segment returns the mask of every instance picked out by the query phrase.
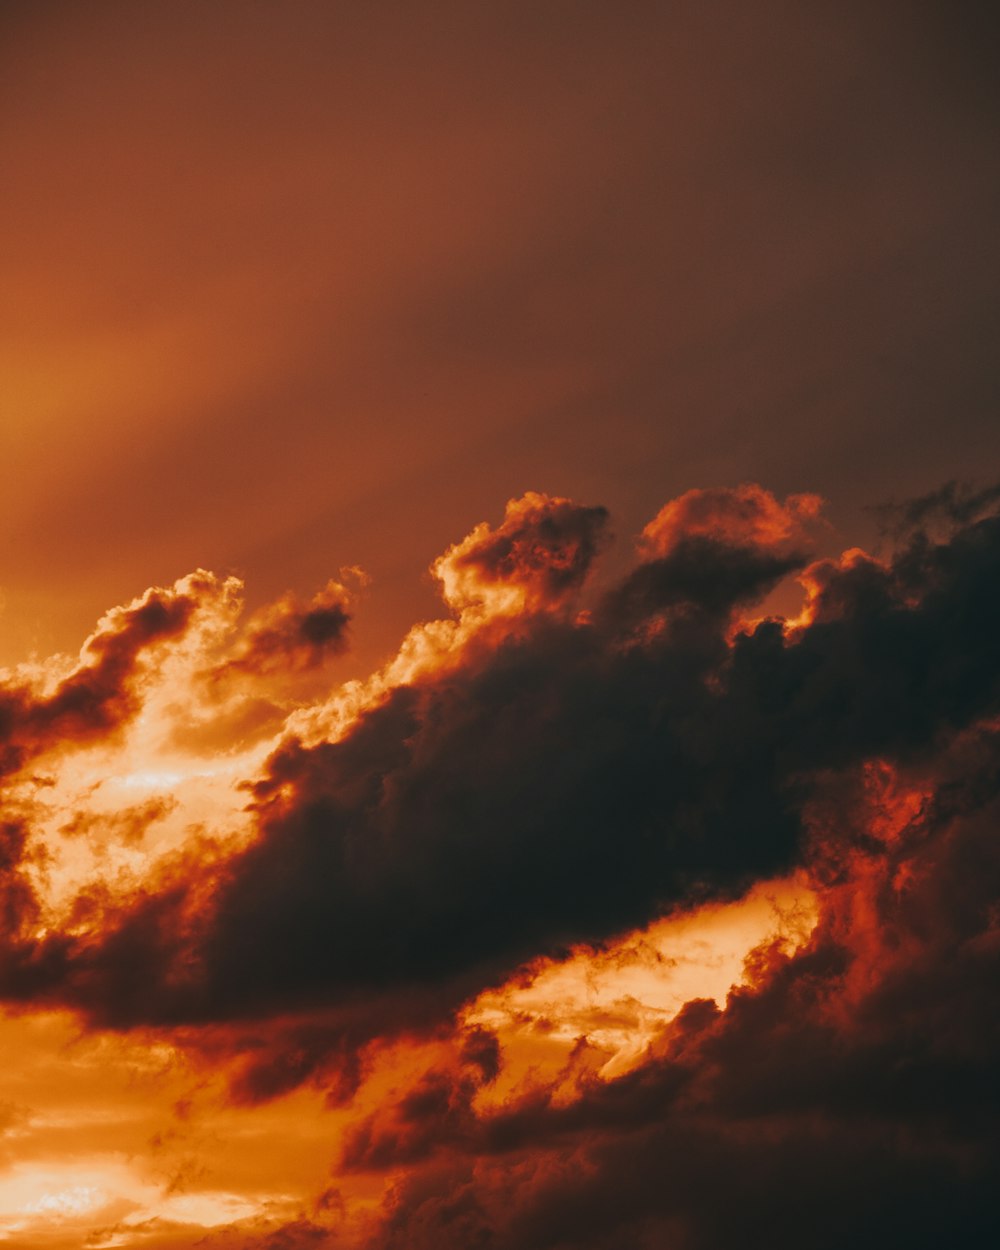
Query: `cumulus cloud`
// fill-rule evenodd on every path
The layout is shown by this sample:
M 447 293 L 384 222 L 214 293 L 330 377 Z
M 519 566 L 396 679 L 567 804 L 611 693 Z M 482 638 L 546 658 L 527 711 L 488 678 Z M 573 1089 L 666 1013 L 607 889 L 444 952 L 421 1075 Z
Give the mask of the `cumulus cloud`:
M 347 632 L 351 614 L 348 610 L 352 594 L 342 583 L 332 580 L 307 603 L 303 603 L 293 594 L 289 593 L 255 613 L 245 626 L 242 637 L 229 657 L 213 676 L 236 672 L 265 675 L 284 670 L 293 672 L 314 669 L 322 665 L 328 658 L 342 653 L 348 646 Z
M 0 774 L 10 774 L 24 767 L 29 759 L 49 749 L 64 749 L 111 735 L 139 710 L 141 698 L 138 686 L 146 663 L 162 645 L 181 636 L 190 625 L 204 596 L 218 589 L 213 575 L 199 572 L 176 583 L 171 589 L 151 589 L 132 603 L 109 613 L 83 646 L 78 662 L 46 687 L 40 683 L 33 685 L 18 681 L 16 676 L 0 689 Z
M 983 1244 L 996 1230 L 993 1190 L 998 1162 L 996 1056 L 1000 1025 L 995 989 L 1000 948 L 994 893 L 1000 872 L 997 843 L 996 733 L 992 730 L 963 733 L 937 763 L 931 792 L 913 803 L 908 780 L 849 769 L 815 809 L 809 839 L 822 900 L 821 919 L 810 942 L 791 956 L 763 947 L 752 959 L 753 984 L 732 992 L 723 1010 L 708 1001 L 693 1001 L 667 1026 L 639 1068 L 611 1082 L 585 1081 L 569 1105 L 535 1095 L 487 1116 L 459 1115 L 460 1081 L 421 1103 L 417 1138 L 412 1103 L 385 1114 L 409 1132 L 362 1135 L 365 1146 L 396 1149 L 401 1164 L 419 1139 L 424 1151 L 390 1196 L 372 1247 L 488 1245 L 529 1250 L 556 1245 L 593 1248 L 677 1244 L 702 1250 L 725 1244 L 841 1246 Z M 831 852 L 840 862 L 835 881 L 828 874 Z M 349 1161 L 366 1162 L 353 1141 Z
M 726 547 L 786 554 L 810 550 L 815 541 L 823 501 L 815 494 L 792 494 L 781 503 L 772 493 L 753 483 L 733 488 L 694 489 L 667 503 L 641 533 L 640 547 L 648 557 L 665 557 L 681 545 L 696 540 L 705 540 Z
M 964 1244 L 985 1224 L 996 1165 L 996 1015 L 1000 672 L 1000 521 L 988 495 L 933 534 L 920 525 L 879 560 L 859 550 L 814 560 L 818 500 L 746 488 L 682 495 L 645 529 L 634 565 L 606 589 L 588 588 L 587 575 L 607 536 L 605 511 L 533 493 L 510 503 L 498 528 L 483 523 L 433 565 L 453 617 L 415 627 L 424 652 L 288 717 L 268 748 L 243 757 L 241 837 L 211 841 L 205 822 L 168 847 L 131 891 L 86 885 L 60 921 L 40 911 L 44 873 L 25 876 L 32 810 L 15 810 L 5 826 L 2 905 L 8 936 L 0 963 L 0 990 L 10 1004 L 73 1008 L 94 1028 L 153 1030 L 227 1073 L 229 1104 L 248 1108 L 312 1085 L 345 1115 L 335 1165 L 341 1178 L 394 1174 L 396 1187 L 357 1245 L 534 1247 L 720 1246 L 741 1236 L 788 1246 L 803 1240 L 802 1213 L 828 1212 L 809 1244 L 940 1244 L 948 1228 Z M 12 779 L 44 740 L 120 734 L 149 699 L 154 662 L 168 667 L 210 602 L 214 624 L 185 658 L 193 690 L 214 661 L 270 681 L 272 664 L 309 667 L 342 645 L 347 602 L 334 582 L 309 606 L 286 599 L 255 617 L 233 644 L 234 610 L 214 579 L 154 592 L 106 619 L 76 666 L 43 688 L 7 687 Z M 545 1041 L 551 1018 L 477 1020 L 469 1005 L 545 967 L 608 969 L 661 917 L 696 916 L 792 872 L 806 884 L 817 918 L 811 937 L 759 945 L 725 1004 L 701 997 L 659 1016 L 639 1004 L 564 1004 L 569 1040 Z M 58 826 L 70 843 L 96 837 L 146 852 L 155 829 L 180 821 L 178 796 L 121 804 L 118 817 L 81 815 Z M 743 609 L 788 575 L 806 590 L 801 616 L 732 628 Z M 634 1022 L 645 1050 L 607 1070 L 596 1033 Z M 301 1227 L 325 1237 L 331 1215 L 317 1209 Z
M 283 741 L 255 785 L 258 835 L 218 873 L 206 906 L 192 907 L 187 864 L 170 888 L 141 900 L 84 942 L 41 944 L 47 973 L 37 988 L 122 1023 L 220 1018 L 314 1005 L 342 1005 L 351 1031 L 368 1003 L 374 1027 L 405 1026 L 456 1007 L 476 986 L 506 975 L 522 961 L 638 926 L 679 905 L 737 895 L 756 879 L 787 872 L 802 856 L 804 807 L 813 775 L 876 755 L 910 760 L 931 748 L 942 728 L 960 729 L 995 705 L 999 678 L 995 648 L 998 520 L 988 518 L 961 529 L 943 545 L 904 550 L 890 566 L 865 565 L 862 588 L 855 563 L 826 571 L 814 622 L 791 637 L 771 621 L 727 643 L 726 612 L 784 567 L 800 567 L 806 557 L 770 554 L 808 506 L 742 490 L 713 496 L 710 523 L 697 500 L 693 540 L 673 533 L 614 588 L 594 616 L 550 616 L 526 602 L 520 631 L 384 693 L 334 742 Z M 452 563 L 560 597 L 581 575 L 603 514 L 530 495 L 508 511 L 499 537 L 481 526 Z M 694 613 L 699 627 L 635 636 L 636 622 L 666 605 Z M 688 542 L 711 544 L 712 577 L 703 579 L 694 560 L 676 565 Z M 147 969 L 140 1003 L 116 961 Z
M 483 521 L 465 539 L 454 545 L 434 563 L 432 571 L 441 583 L 447 604 L 459 610 L 488 605 L 493 612 L 519 613 L 558 608 L 582 586 L 598 553 L 607 541 L 608 512 L 602 507 L 583 507 L 563 498 L 553 498 L 535 491 L 508 502 L 502 523 L 495 530 Z
M 727 620 L 737 606 L 745 607 L 762 599 L 782 578 L 801 568 L 815 547 L 822 526 L 819 514 L 823 503 L 817 495 L 790 495 L 783 503 L 758 485 L 746 484 L 739 487 L 690 491 L 665 505 L 639 536 L 640 559 L 631 573 L 606 598 L 602 612 L 620 628 L 632 628 L 641 639 L 669 627 L 686 629 L 690 641 L 705 630 L 714 637 L 720 621 Z

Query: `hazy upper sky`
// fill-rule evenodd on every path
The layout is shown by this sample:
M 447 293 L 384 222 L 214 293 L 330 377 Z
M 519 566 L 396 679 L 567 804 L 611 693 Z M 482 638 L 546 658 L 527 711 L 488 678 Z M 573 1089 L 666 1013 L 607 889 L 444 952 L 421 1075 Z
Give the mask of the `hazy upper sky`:
M 373 576 L 370 619 L 360 614 L 355 653 L 367 661 L 389 650 L 414 615 L 434 610 L 422 571 L 445 544 L 528 488 L 609 505 L 627 541 L 672 493 L 757 479 L 776 491 L 814 490 L 835 500 L 831 515 L 850 538 L 871 533 L 862 506 L 985 472 L 1000 450 L 995 376 L 998 173 L 988 17 L 971 5 L 573 3 L 10 4 L 0 29 L 3 537 L 0 660 L 72 646 L 106 606 L 200 566 L 245 576 L 251 599 L 321 585 L 344 564 L 360 564 Z

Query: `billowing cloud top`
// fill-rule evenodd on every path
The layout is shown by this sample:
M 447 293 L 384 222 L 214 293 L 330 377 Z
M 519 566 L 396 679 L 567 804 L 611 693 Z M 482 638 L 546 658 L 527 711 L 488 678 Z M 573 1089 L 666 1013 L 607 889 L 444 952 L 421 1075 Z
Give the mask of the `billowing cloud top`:
M 556 608 L 581 587 L 605 538 L 608 515 L 603 507 L 581 507 L 570 501 L 530 492 L 508 502 L 502 524 L 494 531 L 485 521 L 437 560 L 432 570 L 441 583 L 446 601 L 457 610 L 487 603 L 495 611 L 513 613 Z
M 809 550 L 812 545 L 823 500 L 813 494 L 791 495 L 782 503 L 757 484 L 745 484 L 733 489 L 695 489 L 666 504 L 641 533 L 641 546 L 647 554 L 664 557 L 682 544 L 703 541 L 736 548 L 787 554 Z

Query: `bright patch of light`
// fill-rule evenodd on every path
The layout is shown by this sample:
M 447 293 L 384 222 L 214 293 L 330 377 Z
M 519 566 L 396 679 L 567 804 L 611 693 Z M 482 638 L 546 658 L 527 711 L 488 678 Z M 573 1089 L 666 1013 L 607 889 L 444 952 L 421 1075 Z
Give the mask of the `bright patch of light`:
M 231 1223 L 258 1214 L 261 1208 L 261 1202 L 231 1193 L 221 1192 L 203 1192 L 198 1193 L 174 1195 L 157 1204 L 155 1215 L 164 1220 L 193 1224 L 208 1228 Z
M 129 788 L 165 789 L 174 787 L 186 779 L 186 774 L 166 772 L 151 772 L 134 773 L 116 780 L 120 785 Z M 209 775 L 204 773 L 199 775 Z
M 762 943 L 777 940 L 790 952 L 805 943 L 816 922 L 815 899 L 803 884 L 790 880 L 762 884 L 737 903 L 704 907 L 695 912 L 671 918 L 625 936 L 600 952 L 581 947 L 567 961 L 538 963 L 531 976 L 482 993 L 464 1014 L 467 1023 L 487 1026 L 501 1037 L 511 1080 L 517 1069 L 557 1070 L 582 1037 L 595 1054 L 593 1069 L 608 1080 L 635 1066 L 650 1043 L 686 1003 L 693 999 L 713 999 L 721 1007 L 732 988 L 746 982 L 746 956 Z M 496 1088 L 498 1095 L 508 1091 L 502 1077 Z
M 21 1215 L 78 1215 L 96 1208 L 106 1203 L 108 1199 L 107 1194 L 96 1186 L 90 1185 L 78 1185 L 53 1193 L 49 1193 L 34 1201 L 26 1204 L 21 1208 Z

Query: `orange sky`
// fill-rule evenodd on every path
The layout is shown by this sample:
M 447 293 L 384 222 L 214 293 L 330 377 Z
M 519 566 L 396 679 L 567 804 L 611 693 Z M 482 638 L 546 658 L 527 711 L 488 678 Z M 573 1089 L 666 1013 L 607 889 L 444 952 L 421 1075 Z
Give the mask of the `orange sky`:
M 913 1247 L 947 1227 L 971 1238 L 998 1149 L 974 1109 L 991 1082 L 994 845 L 998 695 L 996 329 L 1000 176 L 989 14 L 928 4 L 395 3 L 14 3 L 0 14 L 0 519 L 0 1246 L 18 1250 L 297 1250 L 338 1245 L 354 1250 L 615 1250 L 619 1246 L 790 1245 L 777 1211 L 788 1179 L 825 1249 L 846 1227 L 898 1227 Z M 822 1220 L 847 1176 L 862 1172 L 881 1195 Z
M 776 2 L 751 15 L 740 6 L 503 5 L 241 5 L 222 2 L 176 10 L 153 4 L 7 5 L 3 19 L 0 153 L 7 175 L 2 203 L 4 548 L 1 660 L 73 646 L 107 605 L 202 566 L 243 575 L 258 602 L 290 588 L 310 593 L 344 564 L 361 564 L 374 578 L 372 607 L 357 645 L 368 663 L 389 653 L 414 616 L 434 610 L 422 570 L 447 543 L 526 488 L 603 502 L 626 539 L 670 496 L 692 486 L 760 480 L 780 492 L 811 489 L 834 500 L 834 518 L 864 542 L 872 533 L 861 507 L 976 474 L 997 455 L 992 334 L 997 193 L 988 66 L 976 60 L 976 31 L 929 6 L 902 21 L 891 4 L 828 10 Z

